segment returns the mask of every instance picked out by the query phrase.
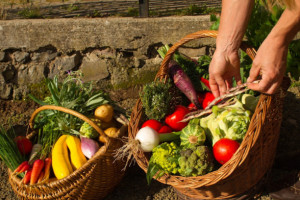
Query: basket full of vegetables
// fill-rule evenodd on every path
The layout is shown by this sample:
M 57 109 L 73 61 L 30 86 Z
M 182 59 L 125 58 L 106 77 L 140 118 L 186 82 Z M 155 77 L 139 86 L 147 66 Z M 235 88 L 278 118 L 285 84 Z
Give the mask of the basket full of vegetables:
M 289 84 L 289 80 L 284 80 L 279 92 L 274 95 L 265 95 L 248 90 L 246 83 L 232 88 L 226 95 L 216 98 L 209 92 L 209 86 L 207 80 L 209 62 L 198 61 L 179 52 L 179 48 L 189 41 L 207 37 L 216 38 L 218 32 L 205 30 L 187 35 L 171 47 L 158 51 L 163 58 L 162 64 L 153 82 L 144 86 L 139 99 L 133 109 L 128 129 L 128 141 L 119 151 L 120 158 L 128 148 L 128 160 L 132 155 L 137 163 L 145 172 L 148 183 L 154 178 L 159 182 L 173 186 L 178 193 L 186 198 L 195 199 L 226 199 L 240 195 L 254 187 L 265 175 L 271 167 L 274 159 L 281 121 L 283 98 Z M 241 48 L 252 60 L 255 55 L 255 50 L 242 42 Z M 203 90 L 198 92 L 199 86 Z
M 57 77 L 46 80 L 50 93 L 44 100 L 40 100 L 31 95 L 31 99 L 43 105 L 34 111 L 29 121 L 29 129 L 28 134 L 10 145 L 11 152 L 16 146 L 23 156 L 18 161 L 15 165 L 8 165 L 9 171 L 9 181 L 16 195 L 21 199 L 103 199 L 119 183 L 124 174 L 124 161 L 115 161 L 113 154 L 115 150 L 122 146 L 122 142 L 119 137 L 124 136 L 127 132 L 127 128 L 128 120 L 118 109 L 105 92 L 93 90 L 91 83 L 82 83 L 81 78 L 82 74 L 77 72 L 69 72 L 69 75 L 60 83 Z

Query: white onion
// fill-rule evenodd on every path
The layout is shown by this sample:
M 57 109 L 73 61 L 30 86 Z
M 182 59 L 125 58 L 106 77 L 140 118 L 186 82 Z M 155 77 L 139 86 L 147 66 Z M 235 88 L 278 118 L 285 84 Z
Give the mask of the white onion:
M 145 152 L 151 152 L 153 148 L 157 146 L 159 143 L 159 136 L 157 132 L 153 129 L 149 127 L 143 127 L 138 131 L 136 135 L 135 140 L 138 140 L 140 143 L 140 148 Z

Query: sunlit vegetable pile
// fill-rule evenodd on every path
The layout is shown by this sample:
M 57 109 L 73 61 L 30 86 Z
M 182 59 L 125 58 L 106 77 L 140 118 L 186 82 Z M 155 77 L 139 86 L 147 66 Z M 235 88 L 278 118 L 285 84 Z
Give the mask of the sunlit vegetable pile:
M 102 131 L 104 135 L 101 135 L 88 123 L 75 116 L 59 111 L 50 109 L 44 110 L 38 113 L 34 120 L 34 127 L 37 134 L 30 138 L 9 134 L 6 130 L 2 129 L 0 136 L 0 157 L 12 172 L 12 176 L 19 176 L 24 184 L 37 184 L 65 178 L 84 165 L 88 160 L 93 158 L 106 141 L 106 136 L 113 138 L 121 137 L 120 127 L 127 122 L 127 118 L 121 114 L 121 109 L 117 107 L 107 94 L 101 91 L 94 90 L 90 81 L 86 83 L 82 82 L 82 74 L 79 72 L 68 72 L 67 77 L 60 82 L 57 77 L 45 80 L 51 95 L 42 100 L 37 99 L 33 96 L 29 97 L 41 105 L 53 105 L 67 108 L 78 112 L 92 120 Z
M 210 90 L 208 82 L 208 66 L 211 58 L 207 56 L 200 57 L 198 61 L 182 55 L 176 52 L 169 64 L 169 79 L 165 82 L 157 80 L 144 86 L 143 90 L 140 95 L 145 115 L 144 121 L 139 128 L 134 139 L 130 139 L 118 152 L 120 157 L 127 151 L 129 160 L 133 152 L 142 151 L 151 153 L 147 173 L 147 180 L 149 184 L 153 177 L 159 178 L 165 174 L 174 175 L 178 175 L 186 177 L 193 176 L 200 176 L 216 170 L 230 159 L 239 147 L 246 133 L 258 101 L 258 95 L 254 96 L 252 91 L 246 93 L 243 91 L 228 95 L 220 99 L 215 99 Z M 168 45 L 158 50 L 163 59 L 168 49 Z

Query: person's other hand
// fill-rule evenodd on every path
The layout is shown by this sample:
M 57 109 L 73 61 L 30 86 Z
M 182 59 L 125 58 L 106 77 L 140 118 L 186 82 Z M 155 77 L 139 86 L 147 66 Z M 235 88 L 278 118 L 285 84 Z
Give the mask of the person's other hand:
M 238 51 L 233 51 L 229 53 L 225 51 L 220 51 L 216 50 L 214 54 L 211 62 L 209 68 L 209 82 L 211 89 L 212 92 L 215 97 L 226 94 L 226 91 L 231 88 L 233 78 L 236 80 L 238 85 L 242 84 L 241 83 L 240 70 L 240 60 L 238 55 Z
M 253 62 L 249 77 L 247 80 L 248 84 L 248 88 L 262 93 L 269 94 L 274 94 L 279 87 L 281 83 L 286 69 L 287 55 L 288 47 L 285 45 L 281 45 L 277 44 L 276 40 L 267 37 L 258 50 L 255 58 Z M 257 83 L 251 83 L 256 80 L 261 76 L 261 80 Z

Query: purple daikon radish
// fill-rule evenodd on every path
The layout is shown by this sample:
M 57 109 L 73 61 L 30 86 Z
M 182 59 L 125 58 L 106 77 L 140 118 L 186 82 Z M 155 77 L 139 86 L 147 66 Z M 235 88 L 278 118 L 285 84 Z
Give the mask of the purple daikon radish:
M 169 65 L 168 64 L 170 74 L 174 82 L 174 83 L 179 90 L 184 93 L 187 98 L 199 109 L 201 108 L 201 106 L 198 100 L 196 91 L 191 81 L 184 71 L 176 61 L 172 60 L 170 60 Z
M 99 149 L 100 147 L 97 141 L 94 140 L 86 137 L 80 136 L 81 142 L 81 149 L 83 153 L 86 157 L 90 159 Z

